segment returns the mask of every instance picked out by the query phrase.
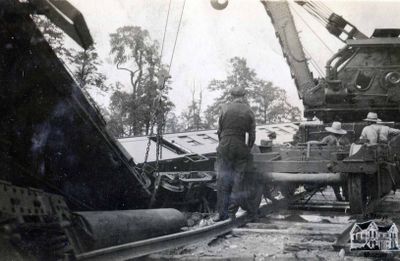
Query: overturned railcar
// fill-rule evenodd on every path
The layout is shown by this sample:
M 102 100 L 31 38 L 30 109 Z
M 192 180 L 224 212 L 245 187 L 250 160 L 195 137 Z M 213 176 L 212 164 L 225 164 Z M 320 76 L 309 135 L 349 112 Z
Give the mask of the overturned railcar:
M 0 150 L 1 164 L 0 179 L 25 187 L 30 186 L 63 195 L 69 204 L 78 210 L 99 209 L 107 210 L 146 207 L 148 180 L 134 169 L 135 165 L 131 158 L 107 132 L 104 121 L 95 107 L 91 105 L 69 73 L 38 30 L 30 15 L 32 6 L 30 2 L 8 1 L 0 1 L 0 27 L 0 43 L 2 50 L 0 54 L 0 98 L 1 114 L 0 127 L 1 143 Z
M 156 137 L 146 136 L 138 137 L 122 138 L 118 140 L 130 155 L 134 158 L 137 165 L 144 169 L 153 182 L 151 187 L 152 197 L 152 207 L 173 207 L 190 211 L 196 211 L 208 213 L 214 211 L 216 206 L 216 174 L 215 170 L 216 154 L 218 143 L 217 131 L 215 130 L 203 130 L 187 132 L 165 134 L 160 138 L 159 145 L 161 156 L 157 159 L 156 153 L 157 149 L 157 142 Z M 273 144 L 289 144 L 299 127 L 297 123 L 282 123 L 278 124 L 261 125 L 256 127 L 256 139 L 255 143 L 263 152 L 272 151 L 272 141 L 269 137 L 271 133 L 276 133 L 276 138 Z
M 82 46 L 86 48 L 93 42 L 81 14 L 65 0 L 34 0 L 30 1 L 2 0 L 0 4 L 0 144 L 0 257 L 9 260 L 54 260 L 64 258 L 74 258 L 93 250 L 178 231 L 186 224 L 183 214 L 174 209 L 136 210 L 147 208 L 150 201 L 150 179 L 137 169 L 131 157 L 107 131 L 99 111 L 90 103 L 36 26 L 31 15 L 36 14 L 45 15 Z

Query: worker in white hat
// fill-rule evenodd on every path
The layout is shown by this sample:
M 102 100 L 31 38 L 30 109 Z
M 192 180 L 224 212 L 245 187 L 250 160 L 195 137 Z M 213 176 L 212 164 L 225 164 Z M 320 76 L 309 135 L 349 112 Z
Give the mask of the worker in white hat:
M 343 146 L 350 145 L 350 141 L 344 136 L 348 132 L 346 130 L 342 129 L 341 122 L 336 121 L 332 123 L 331 127 L 325 127 L 325 130 L 329 132 L 330 134 L 321 140 L 321 144 L 325 144 L 329 146 Z M 338 201 L 343 201 L 342 194 L 341 196 L 340 190 L 340 186 L 338 185 L 332 185 L 332 188 L 334 192 L 335 196 Z
M 343 136 L 348 133 L 347 132 L 347 131 L 341 128 L 341 123 L 337 121 L 336 121 L 332 123 L 331 127 L 325 127 L 325 130 L 332 134 L 330 134 L 322 139 L 320 143 L 325 144 L 332 146 L 343 146 L 348 145 L 351 143 Z
M 307 142 L 311 145 L 312 144 L 316 144 L 332 146 L 343 146 L 350 145 L 350 141 L 344 136 L 348 132 L 346 130 L 342 129 L 341 124 L 341 122 L 336 121 L 332 123 L 331 127 L 325 127 L 325 130 L 330 133 L 330 134 L 326 136 L 320 141 L 311 141 Z M 338 185 L 332 185 L 332 188 L 334 192 L 335 196 L 338 201 L 343 201 L 342 194 L 341 196 L 340 190 L 340 186 Z
M 345 146 L 350 144 L 350 141 L 346 138 L 343 136 L 348 133 L 347 132 L 347 131 L 341 128 L 341 123 L 337 121 L 336 121 L 332 123 L 331 127 L 325 127 L 325 130 L 330 133 L 330 134 L 326 136 L 320 141 L 310 141 L 307 143 L 314 144 L 324 144 L 330 146 Z
M 382 122 L 378 117 L 377 113 L 371 112 L 369 112 L 366 119 L 363 120 L 369 123 L 369 125 L 365 127 L 364 127 L 360 136 L 360 141 L 364 141 L 370 144 L 385 143 L 389 142 L 388 141 L 388 137 L 391 135 L 396 135 L 400 134 L 400 130 L 399 129 L 391 128 L 382 124 Z

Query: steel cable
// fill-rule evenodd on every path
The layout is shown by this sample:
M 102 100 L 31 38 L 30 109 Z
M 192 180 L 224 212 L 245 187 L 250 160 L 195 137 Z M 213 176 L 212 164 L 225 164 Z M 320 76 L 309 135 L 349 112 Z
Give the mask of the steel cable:
M 181 12 L 180 19 L 178 25 L 178 29 L 176 35 L 174 44 L 172 53 L 169 65 L 168 74 L 169 74 L 172 64 L 173 60 L 176 47 L 177 41 L 179 34 L 181 26 L 182 19 L 185 7 L 186 1 L 187 0 L 185 0 L 183 4 L 183 6 Z
M 294 12 L 303 22 L 311 31 L 320 41 L 333 55 L 334 53 L 334 52 L 324 41 L 312 28 L 307 22 L 295 8 L 292 8 L 292 9 Z

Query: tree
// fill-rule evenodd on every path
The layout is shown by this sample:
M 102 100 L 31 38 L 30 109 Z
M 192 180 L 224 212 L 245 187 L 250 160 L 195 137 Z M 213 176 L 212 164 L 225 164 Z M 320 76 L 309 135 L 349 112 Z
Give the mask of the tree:
M 89 88 L 97 88 L 103 91 L 108 91 L 109 87 L 106 83 L 106 76 L 98 71 L 98 67 L 102 64 L 96 51 L 94 45 L 85 50 L 79 51 L 72 48 L 68 48 L 64 45 L 65 33 L 51 22 L 49 19 L 44 16 L 39 16 L 35 15 L 33 19 L 39 29 L 43 34 L 46 40 L 54 50 L 58 57 L 65 61 L 72 69 L 72 73 L 79 86 L 85 91 L 86 95 Z
M 107 127 L 115 137 L 120 138 L 125 137 L 130 135 L 132 131 L 128 128 L 131 127 L 128 123 L 129 121 L 129 112 L 128 114 L 130 101 L 132 97 L 128 93 L 118 90 L 113 93 L 110 99 L 110 104 L 109 109 L 110 113 L 109 118 L 107 122 Z
M 288 121 L 299 121 L 301 117 L 300 109 L 291 105 L 287 101 L 287 96 L 285 90 L 278 87 L 274 86 L 272 82 L 261 80 L 259 80 L 258 84 L 254 86 L 254 88 L 249 95 L 251 97 L 252 105 L 252 109 L 255 114 L 257 124 L 267 124 Z
M 111 49 L 110 53 L 113 59 L 113 62 L 118 70 L 122 70 L 129 73 L 133 96 L 137 96 L 138 88 L 143 81 L 150 77 L 154 76 L 157 69 L 156 67 L 160 62 L 158 55 L 158 44 L 156 41 L 152 41 L 147 30 L 142 30 L 141 27 L 135 26 L 125 26 L 117 29 L 115 33 L 110 34 L 110 41 Z M 147 76 L 146 73 L 146 68 L 147 70 Z
M 167 115 L 165 121 L 164 128 L 164 132 L 167 133 L 174 133 L 181 132 L 185 130 L 184 126 L 180 123 L 179 119 L 174 112 L 170 111 Z
M 64 41 L 65 33 L 51 22 L 48 18 L 44 16 L 35 15 L 31 17 L 35 23 L 44 36 L 46 40 L 54 50 L 58 57 L 65 59 L 69 57 L 70 55 L 70 49 L 66 48 L 64 44 Z
M 106 76 L 98 70 L 99 67 L 102 63 L 96 50 L 94 45 L 85 50 L 78 51 L 71 49 L 68 59 L 73 68 L 72 72 L 74 77 L 78 82 L 80 87 L 86 91 L 91 88 L 97 88 L 103 92 L 109 91 L 110 87 L 106 83 Z
M 207 127 L 212 128 L 216 127 L 221 105 L 231 101 L 230 90 L 234 87 L 243 87 L 246 91 L 249 105 L 250 105 L 255 113 L 256 121 L 259 124 L 278 123 L 278 122 L 298 120 L 300 119 L 300 110 L 296 107 L 291 106 L 287 101 L 286 91 L 278 87 L 273 86 L 272 82 L 266 81 L 258 78 L 254 70 L 248 67 L 247 64 L 246 59 L 237 57 L 235 57 L 229 60 L 230 66 L 231 68 L 226 79 L 224 80 L 212 80 L 207 88 L 212 91 L 218 91 L 221 93 L 214 103 L 208 107 L 205 113 L 206 115 L 206 119 Z
M 200 90 L 198 99 L 195 98 L 196 91 L 194 87 L 192 90 L 192 98 L 190 103 L 188 107 L 182 112 L 181 117 L 185 131 L 189 131 L 200 130 L 205 128 L 205 124 L 204 124 L 201 116 L 202 110 L 202 90 Z
M 152 133 L 155 126 L 162 125 L 167 114 L 174 106 L 167 96 L 170 89 L 169 75 L 166 66 L 161 63 L 158 50 L 159 46 L 157 42 L 152 40 L 147 30 L 144 30 L 137 26 L 125 26 L 117 29 L 115 33 L 110 34 L 110 39 L 111 49 L 110 54 L 117 69 L 127 72 L 129 76 L 131 88 L 130 92 L 123 92 L 119 91 L 113 94 L 111 105 L 111 117 L 114 122 L 120 122 L 123 126 L 117 130 L 122 131 L 117 136 L 126 136 L 146 134 Z M 115 119 L 122 116 L 124 118 Z M 122 98 L 123 95 L 128 97 Z
M 252 90 L 257 83 L 257 80 L 255 71 L 247 66 L 247 62 L 244 58 L 234 57 L 229 60 L 231 68 L 229 74 L 225 80 L 212 80 L 209 84 L 208 89 L 211 91 L 217 91 L 221 93 L 219 97 L 215 101 L 212 105 L 208 106 L 205 112 L 205 116 L 206 124 L 207 128 L 215 128 L 218 118 L 220 110 L 221 105 L 231 101 L 230 90 L 235 87 L 239 86 L 243 86 L 248 92 Z

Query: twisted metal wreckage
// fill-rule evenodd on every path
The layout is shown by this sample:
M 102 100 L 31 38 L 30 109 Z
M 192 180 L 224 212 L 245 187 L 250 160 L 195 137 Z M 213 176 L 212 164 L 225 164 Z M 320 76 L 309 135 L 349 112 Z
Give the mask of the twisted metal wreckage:
M 38 0 L 26 1 L 6 0 L 0 2 L 0 43 L 3 49 L 0 53 L 1 109 L 1 184 L 0 213 L 2 232 L 0 252 L 3 258 L 16 260 L 37 258 L 42 259 L 55 259 L 61 256 L 75 256 L 80 253 L 107 246 L 178 231 L 186 223 L 183 214 L 174 209 L 146 209 L 150 198 L 150 179 L 137 170 L 132 158 L 105 129 L 105 123 L 97 109 L 92 106 L 36 26 L 32 19 L 32 14 L 45 15 L 84 48 L 88 48 L 93 42 L 81 13 L 66 1 L 55 1 Z
M 214 163 L 217 140 L 214 131 L 209 131 L 123 139 L 118 142 L 110 136 L 98 111 L 87 99 L 33 22 L 31 14 L 45 15 L 85 49 L 93 43 L 82 14 L 65 0 L 2 0 L 0 4 L 0 43 L 3 49 L 0 54 L 1 108 L 0 134 L 1 180 L 0 184 L 1 256 L 16 260 L 27 258 L 52 259 L 69 256 L 75 257 L 89 251 L 177 231 L 186 224 L 183 214 L 174 209 L 145 209 L 149 206 L 173 206 L 181 209 L 210 211 L 215 203 L 214 182 Z M 324 128 L 338 117 L 347 131 L 350 140 L 356 141 L 365 125 L 362 119 L 370 111 L 376 111 L 390 126 L 399 127 L 400 71 L 399 29 L 377 29 L 369 38 L 352 25 L 319 3 L 308 1 L 297 2 L 324 23 L 330 33 L 342 40 L 346 45 L 327 61 L 326 77 L 315 79 L 309 69 L 287 2 L 261 1 L 270 16 L 305 108 L 304 116 L 309 119 L 316 117 L 325 122 L 309 121 L 299 124 L 283 124 L 259 126 L 256 133 L 260 139 L 274 131 L 283 142 L 295 132 L 296 144 L 289 146 L 277 146 L 259 141 L 261 153 L 254 153 L 254 163 L 257 171 L 267 182 L 291 184 L 293 188 L 302 184 L 341 184 L 353 212 L 362 212 L 392 189 L 398 187 L 400 138 L 396 137 L 387 144 L 354 146 L 351 156 L 348 147 L 333 148 L 319 145 L 310 145 L 307 141 L 319 139 L 326 134 Z M 229 3 L 212 0 L 212 6 L 223 10 Z M 160 160 L 153 156 L 158 146 L 164 157 Z M 149 149 L 148 159 L 139 160 L 145 153 L 137 147 Z

